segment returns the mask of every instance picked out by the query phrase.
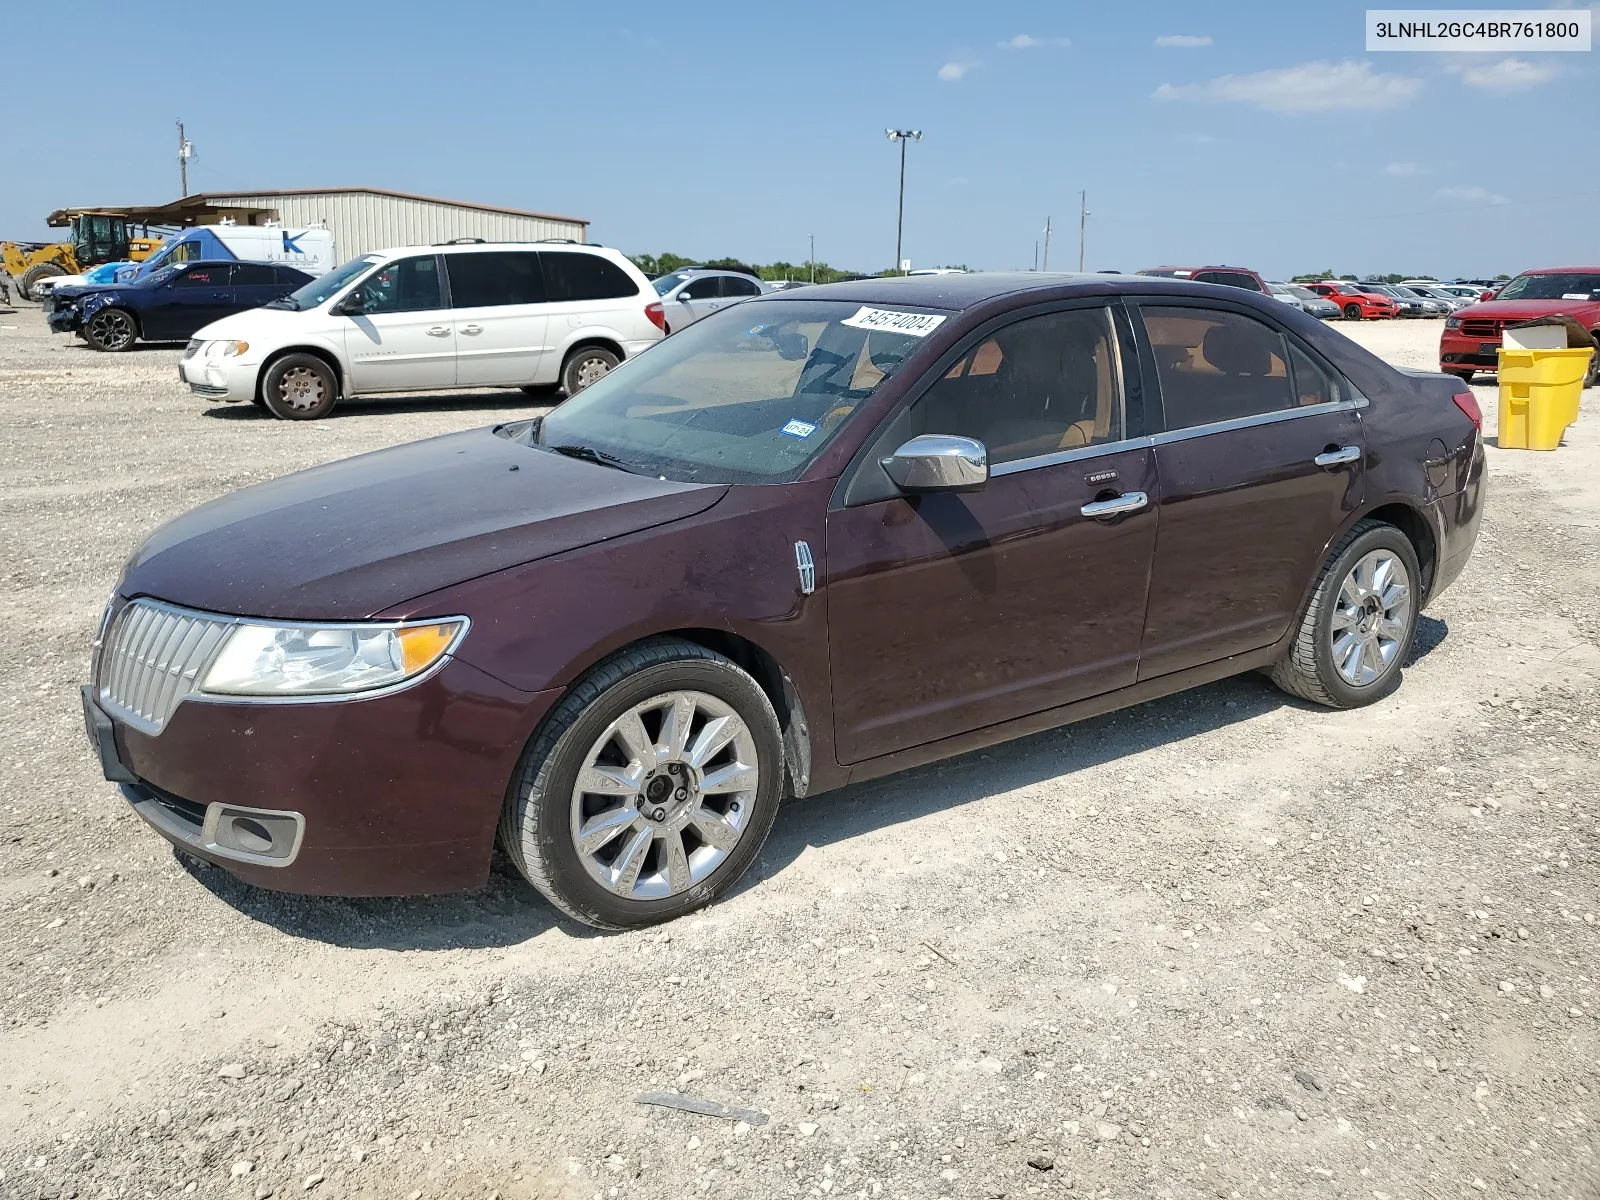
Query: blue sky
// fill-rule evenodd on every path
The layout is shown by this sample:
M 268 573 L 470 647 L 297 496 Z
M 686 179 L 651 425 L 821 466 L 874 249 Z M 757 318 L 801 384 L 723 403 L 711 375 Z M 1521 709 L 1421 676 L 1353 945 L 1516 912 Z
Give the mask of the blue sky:
M 44 237 L 43 215 L 57 206 L 167 201 L 178 194 L 174 120 L 182 116 L 196 148 L 190 190 L 371 185 L 591 218 L 593 239 L 627 250 L 803 261 L 813 233 L 819 259 L 865 271 L 893 264 L 897 157 L 885 126 L 920 127 L 925 139 L 908 147 L 905 252 L 918 267 L 957 262 L 991 270 L 1030 266 L 1047 215 L 1054 218 L 1051 266 L 1076 267 L 1078 190 L 1090 196 L 1086 267 L 1132 270 L 1162 262 L 1247 264 L 1272 277 L 1319 269 L 1476 274 L 1600 259 L 1600 156 L 1593 152 L 1600 59 L 1590 54 L 1365 54 L 1361 4 L 1025 4 L 500 4 L 399 0 L 376 4 L 279 0 L 269 7 L 173 3 L 56 5 L 11 0 L 5 21 L 7 46 L 83 48 L 79 74 L 73 54 L 10 54 L 0 136 L 0 237 Z

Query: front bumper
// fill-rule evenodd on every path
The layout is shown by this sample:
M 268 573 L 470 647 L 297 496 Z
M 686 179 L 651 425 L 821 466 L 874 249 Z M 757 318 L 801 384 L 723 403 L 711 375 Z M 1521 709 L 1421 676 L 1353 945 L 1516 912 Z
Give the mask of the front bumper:
M 60 309 L 53 309 L 47 315 L 47 322 L 52 332 L 59 333 L 77 332 L 81 324 L 80 315 L 74 306 Z
M 96 737 L 94 696 L 86 696 L 86 722 L 106 776 L 119 783 L 136 812 L 169 841 L 257 886 L 284 892 L 348 896 L 415 895 L 476 889 L 487 880 L 495 830 L 523 745 L 561 692 L 523 693 L 456 659 L 414 687 L 371 699 L 292 703 L 249 703 L 183 700 L 158 735 L 150 736 L 98 712 L 108 731 Z
M 237 358 L 209 358 L 197 354 L 181 359 L 178 368 L 179 379 L 195 394 L 230 403 L 249 401 L 255 399 L 260 363 L 252 361 L 241 361 Z
M 1445 330 L 1440 338 L 1440 369 L 1447 372 L 1467 368 L 1484 371 L 1498 371 L 1498 356 L 1501 340 L 1498 334 L 1491 336 L 1468 336 L 1452 330 Z

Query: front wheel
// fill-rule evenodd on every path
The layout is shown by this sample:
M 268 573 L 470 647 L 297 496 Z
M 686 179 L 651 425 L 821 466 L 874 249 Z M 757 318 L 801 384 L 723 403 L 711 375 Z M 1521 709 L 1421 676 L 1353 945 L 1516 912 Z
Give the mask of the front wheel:
M 1420 601 L 1420 570 L 1413 545 L 1397 527 L 1366 519 L 1356 524 L 1328 553 L 1290 651 L 1271 670 L 1272 681 L 1284 691 L 1313 702 L 1341 709 L 1368 705 L 1390 694 L 1399 685 L 1402 666 L 1412 645 Z
M 1591 354 L 1590 362 L 1583 381 L 1583 387 L 1587 389 L 1596 386 L 1600 381 L 1600 343 Z
M 84 340 L 95 350 L 105 352 L 121 352 L 130 349 L 138 338 L 138 329 L 133 316 L 125 310 L 110 307 L 100 309 L 84 324 L 83 331 Z
M 597 928 L 624 929 L 666 921 L 703 906 L 732 885 L 755 859 L 776 815 L 783 772 L 781 739 L 773 706 L 754 679 L 730 660 L 694 643 L 664 638 L 643 642 L 605 659 L 574 686 L 530 742 L 509 792 L 500 827 L 500 842 L 521 873 L 563 913 Z
M 1450 370 L 1445 373 L 1453 376 L 1470 385 L 1476 373 L 1470 370 Z
M 261 400 L 265 408 L 275 417 L 288 420 L 312 420 L 324 417 L 332 411 L 339 399 L 338 384 L 332 369 L 321 359 L 309 354 L 289 354 L 275 361 L 267 371 L 261 385 Z
M 616 366 L 620 361 L 617 355 L 602 347 L 588 346 L 573 352 L 567 360 L 561 374 L 561 382 L 568 398 L 596 382 Z
M 1355 303 L 1350 303 L 1345 306 L 1343 311 L 1346 319 L 1354 321 L 1359 321 L 1362 317 L 1362 311 L 1359 305 Z

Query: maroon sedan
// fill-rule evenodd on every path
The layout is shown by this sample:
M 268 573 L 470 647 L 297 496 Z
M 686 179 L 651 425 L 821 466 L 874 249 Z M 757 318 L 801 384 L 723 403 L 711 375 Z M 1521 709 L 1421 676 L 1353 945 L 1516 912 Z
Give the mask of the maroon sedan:
M 659 922 L 709 902 L 754 860 L 780 803 L 1259 668 L 1294 695 L 1336 708 L 1370 704 L 1397 687 L 1421 608 L 1461 572 L 1480 522 L 1484 468 L 1477 407 L 1454 379 L 1396 371 L 1314 318 L 1240 289 L 1137 277 L 972 274 L 851 282 L 759 298 L 707 318 L 619 368 L 548 416 L 393 448 L 236 491 L 161 528 L 134 554 L 105 614 L 83 707 L 105 773 L 161 835 L 257 885 L 289 891 L 373 896 L 475 888 L 485 881 L 495 837 L 532 883 L 566 914 L 605 928 Z

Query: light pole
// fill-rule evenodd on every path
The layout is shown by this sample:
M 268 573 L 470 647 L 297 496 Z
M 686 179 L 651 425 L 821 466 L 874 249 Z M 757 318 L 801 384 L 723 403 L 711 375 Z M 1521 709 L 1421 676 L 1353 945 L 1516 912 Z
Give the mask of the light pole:
M 897 212 L 897 246 L 894 267 L 897 272 L 901 270 L 903 235 L 903 213 L 906 141 L 911 140 L 920 141 L 923 133 L 919 130 L 907 130 L 890 128 L 886 130 L 886 135 L 889 140 L 900 143 L 900 163 L 899 196 Z

